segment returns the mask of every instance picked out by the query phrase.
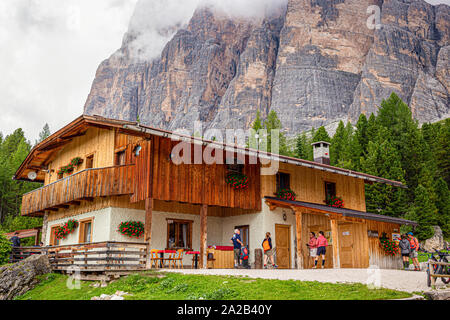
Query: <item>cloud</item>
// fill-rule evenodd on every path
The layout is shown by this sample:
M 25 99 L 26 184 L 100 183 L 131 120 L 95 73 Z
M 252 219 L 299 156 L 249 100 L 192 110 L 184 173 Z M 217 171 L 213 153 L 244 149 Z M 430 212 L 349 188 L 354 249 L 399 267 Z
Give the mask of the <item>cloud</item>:
M 286 0 L 139 0 L 91 0 L 0 0 L 0 7 L 0 133 L 9 134 L 19 127 L 23 128 L 28 138 L 34 142 L 46 121 L 53 132 L 65 125 L 81 114 L 98 66 L 105 59 L 118 49 L 127 30 L 137 33 L 138 37 L 134 44 L 137 54 L 143 53 L 146 58 L 157 56 L 178 28 L 185 27 L 198 5 L 208 6 L 234 17 L 259 17 L 269 13 L 280 5 L 285 4 Z M 435 1 L 429 0 L 434 3 L 449 3 L 449 0 Z
M 134 13 L 131 19 L 129 30 L 129 36 L 132 41 L 127 44 L 131 54 L 131 58 L 148 61 L 158 57 L 167 43 L 175 34 L 181 28 L 185 28 L 197 8 L 207 7 L 230 17 L 251 18 L 262 18 L 286 6 L 288 0 L 181 0 L 139 0 Z
M 122 38 L 128 27 L 129 20 L 135 5 L 135 0 L 114 1 L 110 0 L 0 0 L 0 68 L 1 72 L 0 83 L 0 130 L 5 136 L 19 127 L 23 128 L 28 138 L 33 142 L 46 122 L 50 125 L 51 130 L 55 131 L 83 113 L 83 108 L 99 63 L 120 47 Z

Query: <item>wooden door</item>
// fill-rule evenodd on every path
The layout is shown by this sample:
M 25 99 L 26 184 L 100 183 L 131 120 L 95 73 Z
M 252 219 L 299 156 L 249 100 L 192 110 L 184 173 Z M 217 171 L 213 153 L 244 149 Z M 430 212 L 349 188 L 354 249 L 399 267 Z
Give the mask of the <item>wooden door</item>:
M 290 226 L 282 225 L 276 225 L 275 228 L 276 253 L 276 262 L 279 268 L 284 269 L 289 269 L 291 265 L 290 264 L 291 249 L 290 248 Z
M 353 224 L 345 224 L 339 224 L 339 230 L 340 260 L 341 268 L 354 268 L 354 235 Z

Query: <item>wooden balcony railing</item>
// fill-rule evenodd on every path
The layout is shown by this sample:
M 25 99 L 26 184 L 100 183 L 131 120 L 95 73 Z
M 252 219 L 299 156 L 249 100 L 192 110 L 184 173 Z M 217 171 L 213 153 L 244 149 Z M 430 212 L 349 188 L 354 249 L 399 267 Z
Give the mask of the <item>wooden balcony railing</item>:
M 130 271 L 131 270 L 144 270 L 146 266 L 147 248 L 147 243 L 135 243 L 113 242 L 105 242 L 60 246 L 38 247 L 16 247 L 12 249 L 10 261 L 12 263 L 19 262 L 32 255 L 47 254 L 51 265 L 53 271 L 95 271 L 100 272 L 112 270 Z
M 77 204 L 77 201 L 85 199 L 91 199 L 95 197 L 122 195 L 135 193 L 133 184 L 134 178 L 134 165 L 125 165 L 103 168 L 88 169 L 75 173 L 70 176 L 23 195 L 22 202 L 22 215 L 34 215 L 43 214 L 44 210 L 64 208 L 71 204 Z

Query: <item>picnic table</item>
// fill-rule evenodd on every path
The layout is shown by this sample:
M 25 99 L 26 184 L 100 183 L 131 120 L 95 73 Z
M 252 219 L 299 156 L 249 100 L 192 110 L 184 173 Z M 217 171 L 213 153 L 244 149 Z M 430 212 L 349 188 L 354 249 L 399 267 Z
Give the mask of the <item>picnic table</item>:
M 194 269 L 198 269 L 198 257 L 200 253 L 199 251 L 189 251 L 184 254 L 194 255 L 193 259 Z
M 172 254 L 176 253 L 176 250 L 159 250 L 158 252 L 160 256 L 161 260 L 160 261 L 160 268 L 163 268 L 164 267 L 164 263 L 165 257 L 164 259 L 164 254 Z

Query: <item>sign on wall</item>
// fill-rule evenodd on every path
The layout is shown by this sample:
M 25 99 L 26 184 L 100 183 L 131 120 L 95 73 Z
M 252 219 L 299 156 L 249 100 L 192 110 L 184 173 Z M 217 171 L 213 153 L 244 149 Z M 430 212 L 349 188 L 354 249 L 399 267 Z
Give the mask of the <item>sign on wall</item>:
M 379 236 L 378 231 L 374 230 L 368 230 L 368 237 L 373 238 L 379 238 Z
M 395 241 L 399 242 L 401 240 L 401 236 L 400 233 L 392 233 L 392 240 Z

